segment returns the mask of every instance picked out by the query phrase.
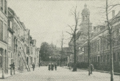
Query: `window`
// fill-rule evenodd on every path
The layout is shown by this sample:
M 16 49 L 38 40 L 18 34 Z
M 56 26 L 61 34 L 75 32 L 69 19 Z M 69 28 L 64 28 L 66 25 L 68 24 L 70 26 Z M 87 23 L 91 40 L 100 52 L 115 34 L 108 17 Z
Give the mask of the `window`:
M 0 0 L 0 10 L 4 11 L 3 10 L 3 0 Z
M 105 62 L 105 54 L 103 57 L 103 62 Z
M 3 23 L 0 19 L 0 40 L 3 40 Z
M 8 25 L 4 24 L 3 31 L 3 39 L 6 43 L 7 41 L 7 26 Z
M 100 63 L 100 56 L 98 56 L 98 63 Z
M 12 30 L 12 23 L 13 22 L 9 21 L 9 25 Z
M 95 42 L 95 51 L 96 53 L 98 48 L 97 45 L 98 45 L 96 40 Z
M 87 16 L 86 15 L 84 19 L 87 20 Z
M 0 11 L 2 6 L 2 1 L 0 0 Z
M 8 44 L 8 45 L 12 47 L 12 36 L 10 32 L 9 31 L 8 37 L 9 35 Z
M 3 4 L 4 8 L 4 13 L 6 13 L 6 10 L 5 7 L 6 9 L 5 0 L 4 1 L 4 6 Z
M 100 49 L 99 50 L 100 45 L 100 41 L 98 39 L 98 52 Z
M 8 1 L 4 0 L 4 13 L 7 14 L 7 2 Z
M 82 49 L 82 52 L 84 52 L 84 46 Z

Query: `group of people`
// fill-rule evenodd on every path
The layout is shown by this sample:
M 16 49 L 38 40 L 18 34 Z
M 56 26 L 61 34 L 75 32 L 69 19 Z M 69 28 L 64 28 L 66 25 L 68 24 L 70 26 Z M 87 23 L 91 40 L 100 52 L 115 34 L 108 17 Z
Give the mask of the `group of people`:
M 56 64 L 52 63 L 49 63 L 48 68 L 49 72 L 51 70 L 55 70 L 53 69 L 57 70 L 57 64 L 55 63 Z

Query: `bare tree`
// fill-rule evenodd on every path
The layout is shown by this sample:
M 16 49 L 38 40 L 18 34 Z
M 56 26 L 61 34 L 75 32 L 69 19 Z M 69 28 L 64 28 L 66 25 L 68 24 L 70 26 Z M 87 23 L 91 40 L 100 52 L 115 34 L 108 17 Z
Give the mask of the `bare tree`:
M 119 5 L 120 5 L 120 4 L 108 5 L 108 0 L 106 0 L 106 8 L 105 6 L 106 19 L 108 30 L 108 35 L 109 33 L 108 37 L 109 36 L 108 40 L 109 38 L 110 50 L 110 75 L 111 73 L 110 81 L 114 81 L 114 76 L 113 78 L 114 73 L 114 69 L 113 56 L 113 42 L 114 42 L 113 38 L 114 40 L 113 35 L 113 27 L 112 23 L 109 19 L 109 15 L 108 17 L 110 11 L 115 7 Z
M 73 71 L 77 71 L 77 48 L 76 50 L 77 47 L 76 42 L 79 37 L 77 37 L 77 30 L 79 19 L 79 12 L 77 12 L 77 5 L 73 13 L 72 14 L 74 17 L 75 21 L 75 25 L 72 26 L 68 25 L 71 29 L 72 31 L 72 33 L 66 32 L 71 35 L 72 35 L 73 42 L 74 50 L 74 62 Z M 73 26 L 74 28 L 75 29 L 72 28 Z M 79 36 L 80 36 L 80 35 L 79 34 Z

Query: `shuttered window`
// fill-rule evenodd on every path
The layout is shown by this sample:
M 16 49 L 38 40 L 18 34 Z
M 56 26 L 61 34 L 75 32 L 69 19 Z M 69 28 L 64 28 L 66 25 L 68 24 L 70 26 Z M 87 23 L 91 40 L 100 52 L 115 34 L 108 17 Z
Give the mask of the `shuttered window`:
M 0 11 L 2 6 L 2 1 L 0 0 Z
M 4 6 L 5 10 L 5 14 L 7 14 L 7 1 L 5 0 L 5 8 Z
M 8 25 L 4 24 L 3 29 L 3 39 L 6 43 L 7 41 L 7 26 Z
M 0 40 L 3 40 L 3 23 L 0 19 Z

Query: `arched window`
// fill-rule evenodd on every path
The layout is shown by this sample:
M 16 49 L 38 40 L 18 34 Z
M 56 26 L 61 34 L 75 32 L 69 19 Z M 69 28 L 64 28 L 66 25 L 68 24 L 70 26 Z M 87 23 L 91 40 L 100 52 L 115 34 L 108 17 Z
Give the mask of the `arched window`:
M 87 16 L 85 16 L 84 20 L 87 20 Z

